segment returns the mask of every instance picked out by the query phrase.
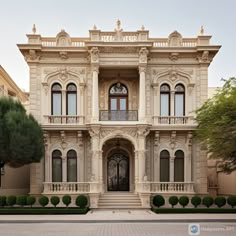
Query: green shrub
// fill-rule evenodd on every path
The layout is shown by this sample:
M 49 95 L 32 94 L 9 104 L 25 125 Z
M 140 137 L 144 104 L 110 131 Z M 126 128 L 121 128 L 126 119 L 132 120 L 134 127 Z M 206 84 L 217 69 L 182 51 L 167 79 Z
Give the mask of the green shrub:
M 7 196 L 6 201 L 6 202 L 8 206 L 12 206 L 16 204 L 16 196 L 12 195 L 11 196 Z
M 85 208 L 87 206 L 88 202 L 88 200 L 86 196 L 84 195 L 80 195 L 76 197 L 76 205 L 80 207 L 81 208 Z
M 47 196 L 41 196 L 39 199 L 39 204 L 44 207 L 49 203 L 49 200 Z
M 30 205 L 32 208 L 32 205 L 36 202 L 36 198 L 33 196 L 27 196 L 27 205 Z
M 16 199 L 16 204 L 21 206 L 22 207 L 27 204 L 27 196 L 21 195 L 23 196 L 17 196 Z
M 215 205 L 216 205 L 220 208 L 226 204 L 226 198 L 222 196 L 217 196 L 214 201 Z
M 189 197 L 185 196 L 181 196 L 179 199 L 179 203 L 182 207 L 183 205 L 183 208 L 188 205 L 189 201 Z
M 64 205 L 66 205 L 67 208 L 71 203 L 71 196 L 67 195 L 65 195 L 62 197 L 62 201 Z
M 212 197 L 210 196 L 205 196 L 202 201 L 203 205 L 204 205 L 208 208 L 213 205 L 214 201 Z
M 194 206 L 196 209 L 198 205 L 199 206 L 201 203 L 201 198 L 198 196 L 193 196 L 191 200 L 191 204 L 194 205 Z
M 59 203 L 60 201 L 60 198 L 57 196 L 52 196 L 50 199 L 51 204 L 54 205 L 55 208 Z
M 165 200 L 163 196 L 159 195 L 155 195 L 153 198 L 153 205 L 159 208 L 160 207 L 164 205 L 165 205 Z
M 235 205 L 236 207 L 236 196 L 230 196 L 227 198 L 227 203 L 231 206 L 232 206 L 233 209 Z
M 178 197 L 174 196 L 170 196 L 172 197 L 169 197 L 169 203 L 171 204 L 172 208 L 176 205 L 178 204 Z
M 0 207 L 4 207 L 6 204 L 6 196 L 0 196 Z

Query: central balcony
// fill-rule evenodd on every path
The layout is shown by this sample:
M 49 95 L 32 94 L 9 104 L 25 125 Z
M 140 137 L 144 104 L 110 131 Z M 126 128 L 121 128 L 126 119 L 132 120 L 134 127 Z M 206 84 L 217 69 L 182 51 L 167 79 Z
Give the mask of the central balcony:
M 123 110 L 100 110 L 99 119 L 101 121 L 138 121 L 138 111 L 136 110 L 127 110 L 129 111 Z

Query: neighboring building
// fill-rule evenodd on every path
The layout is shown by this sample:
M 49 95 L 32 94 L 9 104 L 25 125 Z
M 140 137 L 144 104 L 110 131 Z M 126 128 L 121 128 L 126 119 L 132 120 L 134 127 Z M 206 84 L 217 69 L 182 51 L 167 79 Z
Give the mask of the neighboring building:
M 1 176 L 0 195 L 21 194 L 27 194 L 29 191 L 29 178 L 30 174 L 29 173 L 30 169 L 29 166 L 24 166 L 20 168 L 13 168 L 6 165 L 0 170 Z M 22 91 L 15 83 L 1 65 L 0 66 L 0 97 L 3 96 L 8 96 L 13 98 L 14 99 L 18 99 L 25 107 L 27 111 L 28 107 L 28 94 Z
M 139 31 L 130 32 L 124 31 L 120 26 L 119 20 L 114 31 L 105 32 L 95 28 L 89 31 L 89 37 L 72 37 L 63 30 L 54 37 L 43 37 L 38 34 L 28 34 L 28 44 L 19 44 L 18 46 L 29 66 L 30 72 L 30 111 L 41 124 L 45 133 L 46 157 L 40 163 L 31 165 L 30 178 L 30 194 L 38 195 L 42 194 L 51 195 L 77 194 L 84 193 L 89 194 L 91 207 L 149 207 L 150 194 L 207 194 L 207 153 L 191 135 L 196 126 L 193 111 L 207 99 L 208 89 L 208 67 L 221 46 L 209 44 L 211 36 L 205 36 L 202 28 L 200 35 L 195 38 L 183 38 L 181 34 L 175 31 L 166 38 L 149 38 L 149 31 L 142 27 Z
M 208 190 L 210 194 L 214 196 L 219 195 L 224 195 L 228 196 L 229 195 L 236 195 L 236 186 L 235 182 L 236 178 L 236 171 L 234 171 L 230 174 L 227 174 L 223 172 L 222 171 L 218 166 L 221 162 L 220 160 L 208 159 Z M 218 87 L 209 87 L 208 90 L 208 98 L 212 98 L 216 92 L 221 88 Z

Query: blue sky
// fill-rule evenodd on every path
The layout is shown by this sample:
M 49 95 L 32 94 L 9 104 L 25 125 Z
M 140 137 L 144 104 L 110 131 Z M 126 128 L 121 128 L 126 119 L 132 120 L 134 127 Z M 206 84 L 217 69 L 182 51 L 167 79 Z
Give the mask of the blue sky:
M 205 30 L 205 34 L 212 35 L 211 43 L 223 46 L 222 47 L 209 68 L 209 86 L 218 86 L 222 85 L 221 78 L 228 78 L 236 75 L 235 71 L 236 67 L 235 62 L 236 42 L 235 44 L 236 29 L 235 24 L 236 20 L 235 16 L 236 0 L 170 0 L 166 1 L 162 0 L 121 0 L 117 1 L 107 0 L 43 0 L 39 1 L 31 0 L 23 0 L 19 1 L 11 0 L 1 2 L 0 27 L 1 36 L 0 39 L 0 63 L 18 85 L 20 87 L 28 91 L 29 87 L 29 72 L 28 67 L 17 47 L 16 44 L 21 43 L 26 43 L 27 39 L 25 35 L 32 32 L 32 24 L 36 24 L 37 32 L 43 36 L 55 36 L 61 29 L 65 29 L 72 37 L 88 37 L 88 30 L 93 28 L 94 23 L 100 29 L 105 31 L 113 30 L 117 19 L 121 19 L 121 25 L 124 30 L 130 30 L 135 31 L 143 25 L 149 30 L 151 37 L 166 37 L 176 29 L 185 37 L 196 37 L 199 32 L 200 26 L 203 25 Z

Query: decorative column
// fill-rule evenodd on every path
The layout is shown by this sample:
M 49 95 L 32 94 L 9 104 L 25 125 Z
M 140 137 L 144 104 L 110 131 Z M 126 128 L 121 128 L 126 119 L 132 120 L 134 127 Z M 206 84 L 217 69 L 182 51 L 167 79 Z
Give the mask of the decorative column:
M 99 116 L 98 107 L 99 102 L 98 91 L 98 82 L 99 64 L 99 51 L 97 47 L 93 47 L 90 51 L 91 64 L 92 76 L 92 120 L 93 122 L 97 122 L 98 120 L 98 114 Z
M 173 89 L 170 94 L 171 98 L 170 96 L 170 116 L 175 116 L 175 92 Z M 171 119 L 170 120 L 171 122 Z
M 79 86 L 80 91 L 80 95 L 79 110 L 79 122 L 80 124 L 84 124 L 85 123 L 84 110 L 84 95 L 85 83 L 80 83 L 80 88 Z
M 174 182 L 174 159 L 175 161 L 174 151 L 176 144 L 176 131 L 172 131 L 171 133 L 170 140 L 170 145 L 172 152 L 171 151 L 170 162 L 170 170 L 169 172 L 170 182 Z
M 145 48 L 141 48 L 139 52 L 139 72 L 140 76 L 139 87 L 139 121 L 143 121 L 145 120 L 146 112 L 146 74 L 147 60 L 148 50 Z
M 154 144 L 154 159 L 153 174 L 154 172 L 153 176 L 153 180 L 151 181 L 158 182 L 160 181 L 160 153 L 157 151 L 159 151 L 160 135 L 159 131 L 155 131 Z
M 45 159 L 44 164 L 45 172 L 44 170 L 45 174 L 44 181 L 47 182 L 51 182 L 50 174 L 51 172 L 51 164 L 49 152 L 49 136 L 48 132 L 44 132 L 44 138 L 45 154 Z
M 160 98 L 159 88 L 159 84 L 157 83 L 153 83 L 152 86 L 153 86 L 154 94 L 154 106 L 153 111 L 154 121 L 154 125 L 157 124 L 158 124 L 158 119 L 160 107 L 160 103 L 159 96 Z
M 77 182 L 85 182 L 85 165 L 84 150 L 83 135 L 82 131 L 77 131 L 77 151 L 78 155 L 77 156 Z

